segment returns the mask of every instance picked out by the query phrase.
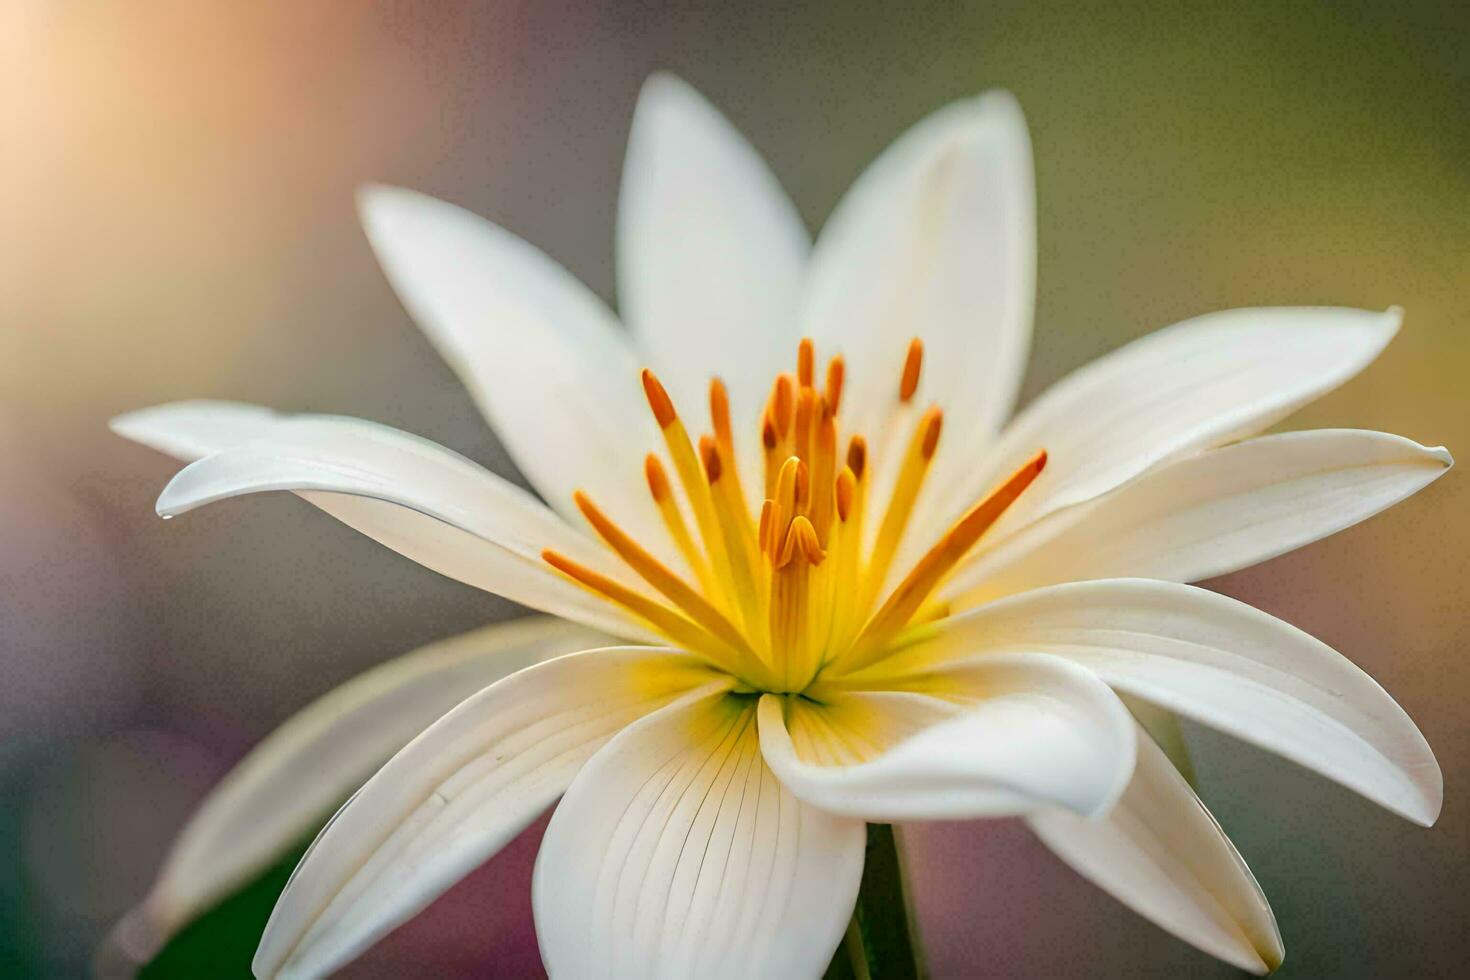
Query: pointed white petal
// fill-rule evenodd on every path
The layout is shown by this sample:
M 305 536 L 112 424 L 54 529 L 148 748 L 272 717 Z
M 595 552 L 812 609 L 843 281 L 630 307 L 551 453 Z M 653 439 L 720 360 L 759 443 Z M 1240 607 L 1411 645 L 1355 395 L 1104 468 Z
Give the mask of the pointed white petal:
M 661 72 L 650 77 L 639 96 L 625 163 L 618 212 L 617 263 L 620 310 L 684 414 L 703 418 L 709 379 L 717 374 L 728 384 L 737 438 L 753 441 L 763 402 L 777 370 L 795 362 L 798 290 L 809 249 L 808 235 L 795 208 L 759 155 L 721 114 L 687 83 Z
M 1442 803 L 1442 775 L 1432 752 L 1411 719 L 1377 683 L 1338 653 L 1302 631 L 1245 604 L 1205 590 L 1173 583 L 1124 579 L 1060 585 L 1008 597 L 952 619 L 928 651 L 914 651 L 920 657 L 962 656 L 977 652 L 1041 651 L 1064 657 L 1094 671 L 1110 685 L 1276 753 L 1317 772 L 1420 824 L 1433 824 Z
M 1049 453 L 1047 470 L 990 533 L 993 541 L 1052 510 L 1089 499 L 1120 485 L 1154 464 L 1200 448 L 1221 444 L 1258 432 L 1352 377 L 1376 357 L 1398 329 L 1402 311 L 1373 312 L 1339 308 L 1260 308 L 1213 312 L 1150 334 L 1078 370 L 1051 387 L 1010 424 L 984 465 L 974 468 L 971 481 L 954 485 L 960 500 L 976 497 L 1043 447 Z
M 360 675 L 308 705 L 259 744 L 208 795 L 179 834 L 147 898 L 122 921 L 112 935 L 122 958 L 136 968 L 148 962 L 178 929 L 281 856 L 382 763 L 438 717 L 474 692 L 531 664 L 606 642 L 597 633 L 550 618 L 537 617 L 491 626 L 420 649 Z
M 1125 576 L 1189 582 L 1227 573 L 1306 545 L 1368 518 L 1439 478 L 1454 462 L 1444 447 L 1428 448 L 1398 436 L 1362 430 L 1315 430 L 1259 437 L 1158 466 L 1105 495 L 1061 511 L 1022 530 L 960 571 L 947 588 L 965 604 L 1061 582 Z
M 657 443 L 657 432 L 642 396 L 637 362 L 613 316 L 599 299 L 546 255 L 505 230 L 456 206 L 402 189 L 370 186 L 360 193 L 360 212 L 372 246 L 403 304 L 464 382 L 525 476 L 554 509 L 571 518 L 576 512 L 570 496 L 578 487 L 588 492 L 655 551 L 665 552 L 667 536 L 640 480 L 643 456 Z
M 882 154 L 856 182 L 821 233 L 814 253 L 803 319 L 821 355 L 843 352 L 849 375 L 843 410 L 855 430 L 874 434 L 879 419 L 894 407 L 906 348 L 918 336 L 926 347 L 918 402 L 938 402 L 946 410 L 944 448 L 935 461 L 937 486 L 973 467 L 974 454 L 988 445 L 1013 408 L 1030 342 L 1035 272 L 1035 204 L 1029 136 L 1019 106 L 1007 92 L 993 92 L 943 108 L 912 128 Z
M 1029 817 L 1032 828 L 1055 853 L 1090 881 L 1157 925 L 1205 952 L 1251 973 L 1266 974 L 1280 966 L 1285 952 L 1272 910 L 1250 870 L 1210 813 L 1157 746 L 1145 736 L 1138 739 L 1138 763 L 1131 783 L 1114 810 L 1100 820 L 1088 821 L 1058 809 Z
M 613 648 L 566 656 L 522 670 L 469 697 L 404 747 L 337 812 L 307 852 L 279 898 L 252 964 L 257 976 L 317 976 L 333 971 L 418 911 L 511 840 L 562 793 L 584 761 L 623 726 L 712 677 L 691 658 L 672 650 Z
M 923 678 L 919 693 L 853 691 L 835 696 L 829 707 L 765 696 L 760 705 L 760 736 L 765 759 L 785 785 L 801 799 L 830 812 L 876 821 L 1007 816 L 1057 804 L 1090 817 L 1107 811 L 1127 784 L 1133 766 L 1135 727 L 1117 696 L 1088 671 L 1052 657 L 1025 654 L 956 664 Z M 787 726 L 826 727 L 837 741 L 868 748 L 865 760 L 847 764 L 800 751 Z
M 628 727 L 594 756 L 577 776 L 549 823 L 536 866 L 533 899 L 543 959 L 551 976 L 654 978 L 819 977 L 842 938 L 855 902 L 864 862 L 865 832 L 863 822 L 834 817 L 801 803 L 774 778 L 761 759 L 751 700 L 694 695 Z
M 270 409 L 250 404 L 207 400 L 191 400 L 153 406 L 123 414 L 111 420 L 110 428 L 116 434 L 184 461 L 191 461 L 221 450 L 250 441 L 268 433 L 283 417 Z
M 361 531 L 419 561 L 526 605 L 621 635 L 650 639 L 650 634 L 617 611 L 559 576 L 539 556 L 548 547 L 616 578 L 624 575 L 610 559 L 610 553 L 570 526 L 528 494 L 468 460 L 431 442 L 366 421 L 320 416 L 281 417 L 265 435 L 198 460 L 177 473 L 158 498 L 158 512 L 167 518 L 212 502 L 247 493 L 275 490 L 294 490 Z M 400 513 L 385 516 L 384 503 Z

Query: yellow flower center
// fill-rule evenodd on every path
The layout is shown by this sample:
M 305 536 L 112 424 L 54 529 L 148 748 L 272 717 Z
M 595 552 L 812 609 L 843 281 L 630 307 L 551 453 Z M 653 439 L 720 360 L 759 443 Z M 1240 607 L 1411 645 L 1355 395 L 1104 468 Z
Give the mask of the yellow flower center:
M 1047 459 L 1043 450 L 961 516 L 887 594 L 883 590 L 938 447 L 943 418 L 937 405 L 919 412 L 913 402 L 922 369 L 924 347 L 916 337 L 909 346 L 893 403 L 875 443 L 904 453 L 872 533 L 865 536 L 874 470 L 864 435 L 843 433 L 840 422 L 845 370 L 841 355 L 831 358 L 821 388 L 816 383 L 814 346 L 808 338 L 799 345 L 796 372 L 777 376 L 761 418 L 764 499 L 758 517 L 751 514 L 736 462 L 727 391 L 719 378 L 710 381 L 711 434 L 693 443 L 666 390 L 650 370 L 643 370 L 643 386 L 693 522 L 692 531 L 665 467 L 654 453 L 645 459 L 646 482 L 667 530 L 693 575 L 691 583 L 653 556 L 579 491 L 575 502 L 607 546 L 665 600 L 654 599 L 548 549 L 542 557 L 564 575 L 600 597 L 623 608 L 676 645 L 704 657 L 754 691 L 789 693 L 808 691 L 819 678 L 861 670 L 907 644 L 921 627 L 948 614 L 935 590 L 985 532 L 1040 473 Z

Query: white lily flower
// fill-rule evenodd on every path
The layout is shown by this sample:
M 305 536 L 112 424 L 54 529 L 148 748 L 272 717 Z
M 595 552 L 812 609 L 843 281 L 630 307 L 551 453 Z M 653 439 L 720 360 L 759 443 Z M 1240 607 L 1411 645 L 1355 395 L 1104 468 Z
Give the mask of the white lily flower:
M 1272 750 L 1426 826 L 1438 817 L 1442 775 L 1424 738 L 1396 702 L 1346 659 L 1282 621 L 1184 583 L 1250 565 L 1363 520 L 1432 481 L 1452 463 L 1447 452 L 1381 433 L 1333 430 L 1249 438 L 1360 371 L 1395 334 L 1400 314 L 1324 308 L 1235 310 L 1196 318 L 1146 337 L 1067 377 L 1009 422 L 1029 346 L 1035 257 L 1032 170 L 1026 126 L 1014 99 L 994 93 L 943 108 L 900 139 L 860 178 L 814 246 L 773 175 L 732 127 L 686 84 L 658 75 L 642 91 L 630 142 L 618 223 L 618 283 L 629 334 L 592 293 L 534 247 L 464 210 L 401 189 L 369 188 L 360 199 L 368 236 L 403 302 L 459 374 L 542 501 L 448 450 L 372 423 L 215 403 L 176 403 L 120 417 L 117 432 L 192 462 L 162 491 L 164 517 L 245 492 L 288 490 L 438 572 L 627 642 L 522 666 L 566 642 L 508 645 L 504 679 L 464 676 L 460 703 L 395 754 L 324 828 L 279 899 L 253 964 L 258 976 L 317 976 L 342 965 L 486 860 L 560 797 L 537 860 L 533 900 L 544 961 L 555 976 L 818 976 L 852 914 L 864 857 L 864 822 L 1023 815 L 1062 860 L 1142 914 L 1213 956 L 1260 973 L 1282 962 L 1282 942 L 1264 895 L 1213 817 L 1123 707 L 1121 692 Z M 153 942 L 341 790 L 330 754 L 286 742 L 269 751 L 270 779 L 233 778 L 185 833 L 196 841 L 154 894 L 184 895 L 153 921 Z M 441 684 L 321 721 L 321 731 L 384 719 L 371 755 L 444 706 Z M 227 875 L 210 865 L 209 848 L 228 861 L 223 828 L 286 803 Z M 712 434 L 694 440 L 681 413 L 708 400 Z

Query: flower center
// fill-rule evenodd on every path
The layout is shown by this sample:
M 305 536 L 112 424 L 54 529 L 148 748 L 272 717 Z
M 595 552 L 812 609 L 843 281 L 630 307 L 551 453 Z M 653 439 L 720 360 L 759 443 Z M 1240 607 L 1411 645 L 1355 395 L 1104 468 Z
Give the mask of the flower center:
M 799 344 L 796 372 L 777 376 L 761 417 L 763 499 L 758 518 L 751 513 L 737 464 L 727 391 L 720 378 L 711 380 L 709 398 L 713 434 L 692 441 L 665 388 L 649 369 L 642 372 L 643 387 L 668 452 L 682 500 L 657 454 L 645 457 L 646 483 L 667 530 L 690 572 L 686 577 L 669 568 L 619 527 L 584 492 L 575 494 L 576 504 L 608 547 L 663 598 L 661 602 L 548 549 L 541 555 L 550 565 L 583 587 L 630 613 L 675 644 L 710 661 L 755 691 L 802 692 L 824 674 L 849 673 L 871 665 L 908 642 L 918 628 L 948 614 L 935 590 L 988 529 L 1037 476 L 1047 461 L 1042 450 L 956 521 L 888 593 L 883 591 L 939 444 L 943 418 L 937 405 L 920 411 L 914 403 L 923 363 L 923 345 L 916 337 L 908 348 L 893 399 L 874 444 L 903 456 L 878 487 L 866 437 L 841 431 L 845 366 L 840 354 L 829 361 L 821 387 L 816 382 L 814 343 L 806 338 Z

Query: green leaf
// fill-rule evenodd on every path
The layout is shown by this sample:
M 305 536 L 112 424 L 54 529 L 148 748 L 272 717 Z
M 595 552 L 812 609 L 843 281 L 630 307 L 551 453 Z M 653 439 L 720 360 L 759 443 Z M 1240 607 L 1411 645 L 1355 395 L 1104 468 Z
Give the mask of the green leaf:
M 205 913 L 174 936 L 154 960 L 147 964 L 139 974 L 140 980 L 166 980 L 170 978 L 252 978 L 250 964 L 270 914 L 292 871 L 299 862 L 312 838 L 306 838 L 248 884 Z

